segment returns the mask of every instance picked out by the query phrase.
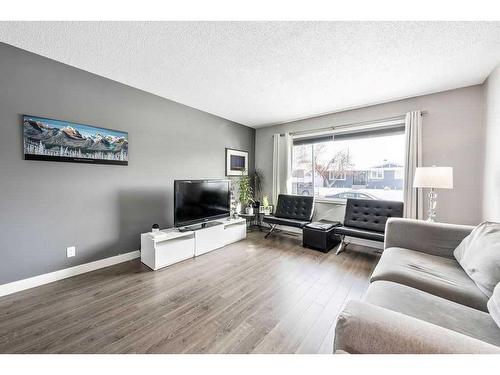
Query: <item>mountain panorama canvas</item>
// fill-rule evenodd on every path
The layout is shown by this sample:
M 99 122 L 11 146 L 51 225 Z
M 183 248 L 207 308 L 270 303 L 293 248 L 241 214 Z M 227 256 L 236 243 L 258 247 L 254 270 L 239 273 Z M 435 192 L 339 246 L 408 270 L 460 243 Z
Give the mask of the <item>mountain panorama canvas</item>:
M 69 122 L 32 116 L 23 115 L 23 124 L 24 152 L 26 160 L 41 160 L 124 165 L 128 165 L 128 133 Z

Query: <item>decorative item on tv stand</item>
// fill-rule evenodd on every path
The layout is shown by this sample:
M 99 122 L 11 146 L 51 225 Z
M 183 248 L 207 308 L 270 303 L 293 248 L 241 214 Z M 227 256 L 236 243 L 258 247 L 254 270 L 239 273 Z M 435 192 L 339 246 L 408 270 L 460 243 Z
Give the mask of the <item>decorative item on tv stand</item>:
M 236 183 L 235 179 L 231 179 L 230 190 L 230 217 L 234 219 L 238 218 L 241 209 L 241 205 L 237 202 L 235 187 Z
M 434 165 L 431 167 L 417 167 L 415 173 L 413 187 L 418 188 L 431 188 L 428 194 L 429 200 L 428 216 L 427 221 L 434 222 L 437 215 L 436 211 L 437 205 L 437 194 L 435 189 L 453 189 L 453 167 L 437 167 Z

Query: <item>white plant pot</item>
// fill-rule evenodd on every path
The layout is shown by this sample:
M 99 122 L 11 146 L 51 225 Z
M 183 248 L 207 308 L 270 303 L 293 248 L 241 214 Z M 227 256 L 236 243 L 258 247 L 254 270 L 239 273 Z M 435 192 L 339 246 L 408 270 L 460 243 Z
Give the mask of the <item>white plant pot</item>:
M 268 207 L 264 208 L 264 215 L 270 215 L 270 209 L 271 208 Z
M 253 215 L 253 209 L 254 211 L 253 207 L 249 206 L 247 207 L 246 207 L 245 211 L 247 215 Z

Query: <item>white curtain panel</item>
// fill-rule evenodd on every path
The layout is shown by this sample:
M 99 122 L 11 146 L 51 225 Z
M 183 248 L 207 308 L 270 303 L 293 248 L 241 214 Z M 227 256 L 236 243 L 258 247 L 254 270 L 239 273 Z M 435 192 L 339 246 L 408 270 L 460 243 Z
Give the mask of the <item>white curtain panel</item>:
M 285 133 L 283 146 L 284 150 L 283 155 L 284 153 L 284 169 L 282 175 L 283 181 L 281 191 L 281 193 L 287 194 L 291 194 L 292 190 L 292 147 L 293 141 L 292 137 L 289 133 Z
M 278 194 L 290 194 L 292 190 L 292 144 L 293 140 L 289 133 L 285 133 L 284 137 L 282 137 L 278 134 L 273 134 L 273 168 L 272 201 L 274 206 L 277 204 Z
M 423 219 L 423 195 L 421 189 L 414 188 L 413 184 L 416 168 L 422 165 L 422 120 L 421 111 L 413 111 L 406 114 L 405 125 L 405 133 L 406 155 L 405 165 L 404 186 L 404 218 Z
M 272 204 L 276 206 L 276 204 L 280 189 L 280 169 L 281 164 L 280 151 L 280 134 L 273 134 L 273 162 L 272 185 Z

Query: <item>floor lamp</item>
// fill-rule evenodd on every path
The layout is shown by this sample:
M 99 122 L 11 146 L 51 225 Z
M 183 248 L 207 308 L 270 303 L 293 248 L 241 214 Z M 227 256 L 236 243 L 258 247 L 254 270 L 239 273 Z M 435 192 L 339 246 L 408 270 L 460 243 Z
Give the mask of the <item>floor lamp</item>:
M 431 167 L 418 167 L 416 168 L 413 186 L 415 188 L 430 188 L 429 197 L 428 221 L 435 222 L 437 202 L 437 194 L 435 189 L 453 189 L 453 167 L 439 167 L 433 166 Z

